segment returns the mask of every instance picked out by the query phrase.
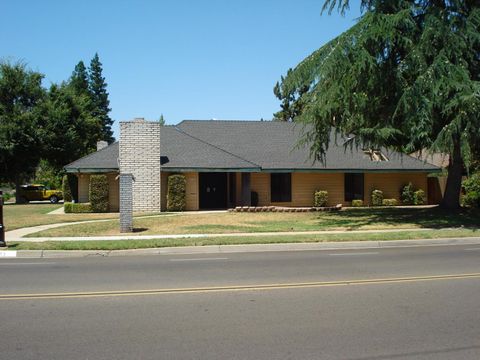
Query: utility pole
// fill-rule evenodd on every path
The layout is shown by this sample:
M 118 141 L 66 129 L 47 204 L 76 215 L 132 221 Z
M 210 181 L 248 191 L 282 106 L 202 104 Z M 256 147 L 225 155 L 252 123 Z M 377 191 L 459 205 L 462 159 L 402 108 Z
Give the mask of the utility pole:
M 4 247 L 6 246 L 5 237 L 5 229 L 3 219 L 3 193 L 0 189 L 0 247 Z

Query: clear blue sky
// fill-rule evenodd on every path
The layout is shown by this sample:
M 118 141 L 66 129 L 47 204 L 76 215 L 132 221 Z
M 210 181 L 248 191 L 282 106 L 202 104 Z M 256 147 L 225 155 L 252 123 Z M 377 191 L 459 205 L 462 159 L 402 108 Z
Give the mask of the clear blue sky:
M 45 85 L 67 79 L 78 61 L 83 60 L 87 65 L 95 52 L 99 52 L 108 86 L 112 110 L 111 115 L 116 121 L 140 117 L 157 120 L 162 112 L 168 124 L 174 124 L 184 119 L 272 119 L 272 113 L 278 110 L 279 102 L 272 93 L 273 86 L 286 71 L 323 44 L 351 26 L 359 15 L 359 0 L 351 1 L 351 11 L 343 17 L 336 13 L 320 15 L 323 0 L 233 0 L 117 1 L 97 0 L 68 1 L 31 0 L 27 1 L 6 1 L 2 3 L 0 27 L 0 58 L 14 60 L 23 60 L 33 69 L 45 73 Z M 113 128 L 117 135 L 117 122 Z

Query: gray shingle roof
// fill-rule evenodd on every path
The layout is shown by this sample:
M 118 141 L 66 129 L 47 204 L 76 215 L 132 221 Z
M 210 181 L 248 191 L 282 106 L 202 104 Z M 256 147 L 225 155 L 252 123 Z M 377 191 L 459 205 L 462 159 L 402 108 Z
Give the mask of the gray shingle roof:
M 161 144 L 162 166 L 165 170 L 199 169 L 212 170 L 233 169 L 248 171 L 279 171 L 283 170 L 312 171 L 420 171 L 432 172 L 439 171 L 438 167 L 412 157 L 383 149 L 382 153 L 386 155 L 389 161 L 374 161 L 360 149 L 343 147 L 343 138 L 335 139 L 334 134 L 327 151 L 324 163 L 318 162 L 313 163 L 309 155 L 309 147 L 296 147 L 301 131 L 301 126 L 292 123 L 265 121 L 252 121 L 186 120 L 175 126 L 164 126 L 161 130 Z M 67 171 L 82 171 L 82 169 L 117 169 L 118 143 L 114 143 L 101 151 L 91 154 L 66 166 Z

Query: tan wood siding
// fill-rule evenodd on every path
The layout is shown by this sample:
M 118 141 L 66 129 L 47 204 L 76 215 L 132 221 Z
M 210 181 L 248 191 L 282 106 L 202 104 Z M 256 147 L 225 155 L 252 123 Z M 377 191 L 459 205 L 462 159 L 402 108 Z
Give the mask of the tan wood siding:
M 199 193 L 198 195 L 199 188 L 198 177 L 198 173 L 184 173 L 186 180 L 186 210 L 188 211 L 199 210 Z
M 292 202 L 271 202 L 270 185 L 270 173 L 252 173 L 251 178 L 251 189 L 259 194 L 259 206 L 267 206 L 271 205 L 282 206 L 313 206 L 314 202 L 314 192 L 317 190 L 324 190 L 328 191 L 329 197 L 328 205 L 335 205 L 343 202 L 343 190 L 344 178 L 343 173 L 326 174 L 312 173 L 292 173 Z
M 112 212 L 118 212 L 119 210 L 119 182 L 117 178 L 118 174 L 116 173 L 108 173 L 107 176 L 109 187 L 109 211 Z
M 343 203 L 344 195 L 344 177 L 343 173 L 320 174 L 321 173 L 292 173 L 292 206 L 314 206 L 314 192 L 318 190 L 324 190 L 328 192 L 328 205 L 332 206 Z
M 411 181 L 415 189 L 423 189 L 428 199 L 427 173 L 365 173 L 364 182 L 365 202 L 366 206 L 370 204 L 371 192 L 376 189 L 383 191 L 384 198 L 394 198 L 400 201 L 400 188 Z
M 162 170 L 161 175 L 161 211 L 166 211 L 167 207 L 167 199 L 168 181 L 168 176 L 171 174 L 168 172 L 163 172 Z
M 258 206 L 266 206 L 270 205 L 270 173 L 251 173 L 251 191 L 257 192 L 259 201 Z
M 85 203 L 89 202 L 89 192 L 90 174 L 80 174 L 78 177 L 78 199 L 80 203 Z

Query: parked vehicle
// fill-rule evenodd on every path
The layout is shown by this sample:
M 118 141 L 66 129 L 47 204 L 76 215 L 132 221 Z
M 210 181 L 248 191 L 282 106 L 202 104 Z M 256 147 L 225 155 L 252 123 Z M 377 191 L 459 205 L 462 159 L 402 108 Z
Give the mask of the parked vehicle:
M 26 185 L 22 185 L 20 189 L 20 198 L 24 201 L 22 202 L 37 201 L 48 200 L 52 203 L 58 203 L 58 201 L 63 199 L 63 195 L 62 191 L 53 189 L 47 189 L 46 186 L 39 184 L 30 184 Z

